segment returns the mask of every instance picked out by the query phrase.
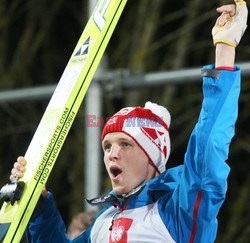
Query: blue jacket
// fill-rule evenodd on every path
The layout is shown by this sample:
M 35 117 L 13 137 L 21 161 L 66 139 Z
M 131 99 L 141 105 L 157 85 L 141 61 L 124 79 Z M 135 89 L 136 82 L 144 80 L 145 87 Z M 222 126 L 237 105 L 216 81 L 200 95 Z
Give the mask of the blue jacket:
M 96 201 L 107 203 L 107 207 L 98 214 L 94 223 L 82 234 L 72 242 L 95 242 L 100 243 L 111 242 L 144 242 L 179 242 L 183 243 L 190 242 L 214 242 L 217 231 L 217 214 L 224 200 L 227 189 L 227 179 L 230 169 L 225 162 L 228 158 L 229 146 L 234 133 L 234 128 L 238 113 L 238 101 L 240 90 L 240 70 L 236 66 L 234 72 L 222 70 L 221 71 L 213 70 L 213 66 L 206 66 L 203 73 L 203 91 L 204 97 L 201 112 L 197 123 L 190 137 L 183 165 L 169 169 L 155 178 L 147 182 L 140 190 L 125 198 L 119 198 L 112 193 L 100 198 Z M 50 192 L 45 201 L 45 210 L 34 220 L 30 221 L 26 234 L 29 242 L 70 242 L 66 235 L 64 223 L 53 202 L 52 194 Z

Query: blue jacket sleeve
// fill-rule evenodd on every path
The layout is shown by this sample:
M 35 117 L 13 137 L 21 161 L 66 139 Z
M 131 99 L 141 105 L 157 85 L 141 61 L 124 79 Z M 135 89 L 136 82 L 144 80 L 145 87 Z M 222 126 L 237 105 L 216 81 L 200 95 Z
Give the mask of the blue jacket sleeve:
M 65 228 L 64 223 L 58 211 L 55 206 L 52 194 L 49 192 L 48 196 L 44 200 L 44 208 L 41 214 L 33 220 L 30 221 L 28 226 L 26 230 L 26 237 L 28 241 L 28 242 L 32 243 L 47 242 L 70 242 L 70 241 L 67 237 Z
M 90 243 L 91 239 L 90 234 L 95 221 L 107 208 L 104 208 L 98 212 L 92 224 L 81 234 L 77 237 L 75 239 L 71 240 L 67 237 L 66 230 L 65 226 L 60 214 L 55 206 L 53 196 L 49 191 L 47 198 L 44 199 L 44 207 L 42 211 L 35 219 L 30 221 L 25 233 L 26 233 L 26 238 L 29 243 L 52 243 L 57 242 L 64 243 L 68 242 L 77 243 Z
M 219 71 L 219 79 L 209 76 L 205 76 L 203 82 L 203 91 L 204 97 L 198 122 L 195 127 L 191 135 L 185 157 L 184 177 L 183 179 L 185 184 L 189 184 L 190 188 L 198 189 L 225 194 L 227 189 L 227 184 L 226 180 L 230 169 L 225 162 L 228 158 L 229 146 L 234 135 L 234 129 L 238 114 L 238 101 L 240 90 L 240 71 L 236 68 L 237 70 L 233 72 L 229 71 Z
M 26 230 L 26 238 L 29 243 L 41 243 L 58 242 L 62 243 L 69 242 L 80 242 L 84 243 L 90 242 L 89 235 L 91 230 L 91 226 L 83 233 L 75 239 L 71 241 L 67 236 L 65 226 L 63 221 L 54 203 L 53 197 L 50 191 L 48 195 L 44 202 L 44 208 L 41 214 L 33 220 L 31 220 Z
M 238 101 L 240 90 L 240 70 L 236 67 L 234 72 L 222 70 L 220 71 L 212 70 L 213 66 L 206 66 L 206 74 L 203 80 L 203 91 L 204 97 L 200 114 L 198 121 L 190 137 L 187 150 L 185 155 L 182 175 L 179 183 L 170 200 L 162 199 L 159 202 L 159 208 L 161 216 L 172 236 L 177 242 L 214 242 L 217 231 L 217 214 L 224 200 L 227 189 L 227 179 L 230 169 L 226 162 L 228 158 L 229 148 L 230 143 L 234 135 L 234 128 L 238 113 Z M 209 73 L 218 74 L 217 78 L 212 76 Z
M 206 242 L 214 242 L 217 232 L 217 216 L 221 206 L 224 201 L 227 188 L 227 179 L 230 169 L 226 162 L 228 158 L 229 146 L 234 135 L 234 129 L 238 114 L 238 100 L 240 92 L 240 71 L 237 67 L 235 72 L 225 71 L 219 71 L 219 79 L 209 76 L 204 76 L 203 89 L 204 98 L 201 111 L 198 122 L 191 135 L 185 157 L 184 170 L 182 181 L 180 185 L 180 206 L 179 211 L 183 216 L 181 219 L 181 229 L 188 233 L 182 237 L 185 242 L 188 238 L 189 242 L 200 242 L 206 240 Z

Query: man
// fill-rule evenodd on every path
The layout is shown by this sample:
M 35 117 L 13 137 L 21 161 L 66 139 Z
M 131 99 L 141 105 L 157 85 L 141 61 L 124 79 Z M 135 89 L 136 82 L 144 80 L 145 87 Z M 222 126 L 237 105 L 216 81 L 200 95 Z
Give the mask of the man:
M 111 243 L 126 242 L 212 242 L 216 239 L 217 227 L 217 214 L 224 200 L 227 187 L 227 178 L 230 168 L 225 162 L 228 156 L 229 145 L 234 134 L 234 126 L 237 118 L 238 100 L 240 89 L 240 69 L 234 66 L 235 50 L 246 28 L 247 14 L 246 2 L 242 1 L 236 1 L 235 5 L 224 5 L 216 10 L 221 14 L 217 20 L 212 32 L 214 44 L 216 45 L 216 55 L 215 66 L 207 66 L 202 70 L 204 98 L 199 119 L 191 135 L 183 165 L 165 171 L 165 166 L 170 153 L 170 139 L 169 135 L 170 113 L 163 107 L 148 101 L 144 107 L 124 108 L 109 119 L 102 132 L 102 145 L 104 153 L 104 162 L 112 184 L 113 192 L 88 201 L 94 205 L 104 204 L 108 206 L 98 214 L 93 224 L 82 234 L 76 238 L 73 242 L 107 242 Z M 44 189 L 43 194 L 44 198 L 43 210 L 36 218 L 31 220 L 27 229 L 27 237 L 30 242 L 70 242 L 66 236 L 64 224 L 53 202 L 52 194 Z M 25 162 L 24 157 L 19 157 L 13 168 L 10 179 L 12 180 L 17 173 L 20 178 L 24 170 Z

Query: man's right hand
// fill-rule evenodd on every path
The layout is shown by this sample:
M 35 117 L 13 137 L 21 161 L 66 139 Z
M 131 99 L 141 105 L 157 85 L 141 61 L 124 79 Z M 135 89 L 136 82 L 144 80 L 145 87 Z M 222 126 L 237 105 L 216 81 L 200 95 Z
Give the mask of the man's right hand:
M 17 159 L 17 161 L 15 162 L 11 171 L 10 179 L 12 182 L 16 181 L 20 178 L 22 178 L 23 174 L 25 171 L 25 167 L 27 163 L 24 157 L 23 156 L 19 156 Z M 48 192 L 45 187 L 44 187 L 42 191 L 42 195 L 43 197 L 47 197 L 48 193 Z

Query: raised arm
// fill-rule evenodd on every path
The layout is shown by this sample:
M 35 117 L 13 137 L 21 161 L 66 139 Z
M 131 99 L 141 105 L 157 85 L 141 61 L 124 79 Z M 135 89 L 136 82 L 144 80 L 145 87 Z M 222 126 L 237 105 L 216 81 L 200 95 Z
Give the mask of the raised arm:
M 238 100 L 240 89 L 240 72 L 239 68 L 234 66 L 235 58 L 235 48 L 238 44 L 246 28 L 247 12 L 246 3 L 243 1 L 236 1 L 236 4 L 226 5 L 220 7 L 216 10 L 221 14 L 212 30 L 213 39 L 216 49 L 215 66 L 206 66 L 202 72 L 203 78 L 203 90 L 204 98 L 200 115 L 198 122 L 191 136 L 187 152 L 185 159 L 187 170 L 194 174 L 193 176 L 194 182 L 202 188 L 206 185 L 209 185 L 208 180 L 213 187 L 218 182 L 218 189 L 222 184 L 221 177 L 226 180 L 226 173 L 217 173 L 219 166 L 227 167 L 225 163 L 228 155 L 229 145 L 234 134 L 234 126 L 237 118 L 238 104 Z
M 205 66 L 202 72 L 203 80 L 203 90 L 204 98 L 202 103 L 202 107 L 198 121 L 190 137 L 186 154 L 185 154 L 183 170 L 179 188 L 173 193 L 173 202 L 170 202 L 170 207 L 174 207 L 173 214 L 169 216 L 170 224 L 172 223 L 176 228 L 176 232 L 170 232 L 174 237 L 177 242 L 214 242 L 217 231 L 217 214 L 225 198 L 225 194 L 227 189 L 227 179 L 230 169 L 226 162 L 228 158 L 229 148 L 230 143 L 234 135 L 234 129 L 238 114 L 238 101 L 240 90 L 240 69 L 234 66 L 235 56 L 235 49 L 246 27 L 247 11 L 245 2 L 237 0 L 237 4 L 222 6 L 216 10 L 222 15 L 218 18 L 213 29 L 213 40 L 216 47 L 216 56 L 215 65 Z M 177 224 L 173 219 L 177 218 Z

